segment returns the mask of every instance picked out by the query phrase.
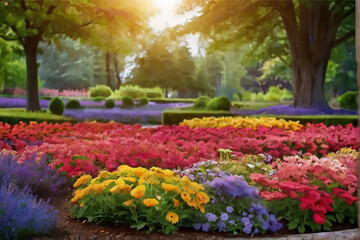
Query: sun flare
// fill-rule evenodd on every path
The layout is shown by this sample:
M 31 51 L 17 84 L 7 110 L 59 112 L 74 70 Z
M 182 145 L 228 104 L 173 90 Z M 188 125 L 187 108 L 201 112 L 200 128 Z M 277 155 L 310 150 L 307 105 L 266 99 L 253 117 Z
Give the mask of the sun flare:
M 154 0 L 155 4 L 155 6 L 159 8 L 161 12 L 162 11 L 173 11 L 181 1 L 182 0 Z

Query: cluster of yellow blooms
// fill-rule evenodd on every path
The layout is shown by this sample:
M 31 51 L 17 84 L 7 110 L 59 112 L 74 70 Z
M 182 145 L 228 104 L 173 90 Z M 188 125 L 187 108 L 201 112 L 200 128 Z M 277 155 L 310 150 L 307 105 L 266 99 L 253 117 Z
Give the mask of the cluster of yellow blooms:
M 136 204 L 138 199 L 144 206 L 149 208 L 159 205 L 161 201 L 171 201 L 172 208 L 177 208 L 182 202 L 186 205 L 200 210 L 204 214 L 204 204 L 208 203 L 211 198 L 205 193 L 202 185 L 195 182 L 190 181 L 186 176 L 182 178 L 170 170 L 153 167 L 149 170 L 141 167 L 133 168 L 126 165 L 122 165 L 114 172 L 101 171 L 97 177 L 93 178 L 89 175 L 83 175 L 74 183 L 73 187 L 77 188 L 70 203 L 76 203 L 85 196 L 91 194 L 101 194 L 105 192 L 115 194 L 127 194 L 130 199 L 122 203 L 128 207 Z M 169 211 L 166 215 L 166 219 L 173 224 L 178 222 L 179 217 L 175 212 Z M 84 202 L 80 201 L 80 207 L 84 206 Z M 168 197 L 171 193 L 171 198 Z
M 295 121 L 286 121 L 283 119 L 279 119 L 268 117 L 261 118 L 237 117 L 221 117 L 217 118 L 213 117 L 205 117 L 201 119 L 200 118 L 196 118 L 189 120 L 185 120 L 178 125 L 183 126 L 188 126 L 191 128 L 201 127 L 214 128 L 223 128 L 227 127 L 242 128 L 251 128 L 255 131 L 260 126 L 272 128 L 278 128 L 288 130 L 300 130 L 303 126 L 298 121 L 294 122 Z

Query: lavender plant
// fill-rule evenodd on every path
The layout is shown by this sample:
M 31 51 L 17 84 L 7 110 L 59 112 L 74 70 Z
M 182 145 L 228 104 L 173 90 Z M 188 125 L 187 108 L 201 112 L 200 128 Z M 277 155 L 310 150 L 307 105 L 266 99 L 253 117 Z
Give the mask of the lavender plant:
M 9 186 L 7 182 L 0 181 L 4 184 L 0 188 L 0 239 L 22 239 L 26 237 L 42 234 L 48 234 L 51 230 L 55 228 L 57 219 L 57 211 L 52 209 L 47 203 L 37 199 L 30 193 L 30 189 L 27 187 L 21 190 L 11 184 Z
M 13 154 L 7 153 L 0 153 L 0 186 L 7 182 L 7 181 L 21 189 L 28 186 L 33 193 L 57 193 L 61 192 L 61 188 L 66 182 L 66 178 L 61 173 L 54 170 L 49 167 L 45 155 L 38 163 L 36 160 L 35 154 L 29 158 L 25 159 L 23 163 L 19 164 L 16 158 Z

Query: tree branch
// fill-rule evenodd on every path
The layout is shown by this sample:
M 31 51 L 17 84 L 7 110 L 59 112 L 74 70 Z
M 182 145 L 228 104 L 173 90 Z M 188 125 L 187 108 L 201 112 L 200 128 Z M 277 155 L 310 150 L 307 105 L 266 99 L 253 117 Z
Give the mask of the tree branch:
M 291 69 L 292 68 L 291 63 L 288 63 L 282 56 L 278 55 L 279 59 L 283 62 L 285 63 L 283 64 L 285 64 Z
M 4 35 L 0 35 L 0 38 L 4 39 L 6 41 L 12 41 L 21 40 L 18 38 L 11 38 Z
M 345 41 L 351 37 L 355 36 L 355 30 L 353 30 L 351 31 L 339 38 L 335 40 L 333 47 L 335 48 L 336 47 L 340 44 Z

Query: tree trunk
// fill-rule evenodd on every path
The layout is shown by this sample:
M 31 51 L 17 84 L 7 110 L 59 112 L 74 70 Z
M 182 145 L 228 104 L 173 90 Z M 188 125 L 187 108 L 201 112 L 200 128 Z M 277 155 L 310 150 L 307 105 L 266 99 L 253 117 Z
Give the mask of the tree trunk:
M 37 38 L 26 38 L 23 45 L 26 58 L 27 80 L 27 97 L 26 110 L 29 111 L 40 111 L 41 109 L 39 100 L 38 87 L 38 67 L 36 59 L 38 45 L 39 43 L 39 39 Z
M 356 0 L 356 12 L 355 10 L 356 16 L 356 35 L 355 33 L 356 39 L 356 53 L 357 71 L 357 75 L 358 95 L 358 115 L 359 113 L 358 125 L 360 128 L 360 41 L 360 0 Z M 358 228 L 360 228 L 360 153 L 358 153 L 358 157 L 356 162 L 357 178 L 357 192 L 358 220 Z M 359 132 L 357 137 L 358 137 L 357 141 L 360 142 L 360 134 Z
M 111 81 L 110 66 L 110 59 L 111 55 L 110 52 L 106 52 L 105 55 L 105 66 L 106 70 L 107 82 L 107 87 L 108 85 L 111 89 Z
M 118 67 L 118 63 L 116 54 L 114 54 L 114 65 L 116 74 L 117 82 L 117 89 L 119 89 L 121 85 L 121 80 L 119 71 Z

